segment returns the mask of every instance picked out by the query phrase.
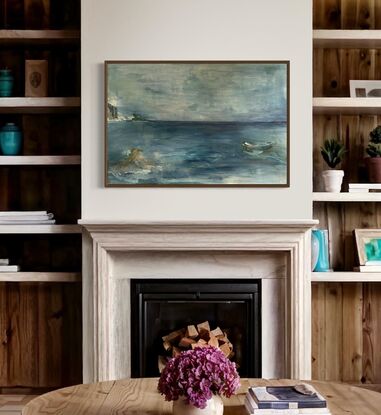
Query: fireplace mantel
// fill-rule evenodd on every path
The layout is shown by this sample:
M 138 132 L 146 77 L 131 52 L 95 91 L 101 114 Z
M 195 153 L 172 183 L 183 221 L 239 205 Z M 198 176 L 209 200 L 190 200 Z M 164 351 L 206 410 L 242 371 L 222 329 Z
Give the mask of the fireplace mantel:
M 310 229 L 318 222 L 313 220 L 291 220 L 219 222 L 215 221 L 195 222 L 128 222 L 90 221 L 82 220 L 78 222 L 84 227 L 83 304 L 84 350 L 84 382 L 104 381 L 129 376 L 130 367 L 127 361 L 130 348 L 129 337 L 129 320 L 126 316 L 130 313 L 129 292 L 129 279 L 113 278 L 111 258 L 113 252 L 175 252 L 186 251 L 199 252 L 206 251 L 287 252 L 288 256 L 285 296 L 285 320 L 287 324 L 285 328 L 286 343 L 285 364 L 287 377 L 308 380 L 311 376 L 311 295 L 310 272 Z

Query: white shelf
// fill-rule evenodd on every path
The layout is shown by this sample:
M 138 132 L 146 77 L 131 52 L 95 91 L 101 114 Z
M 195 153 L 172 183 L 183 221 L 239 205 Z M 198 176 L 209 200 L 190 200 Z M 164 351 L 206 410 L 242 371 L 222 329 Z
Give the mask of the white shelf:
M 381 98 L 357 98 L 341 97 L 337 98 L 333 97 L 317 97 L 313 99 L 313 113 L 318 115 L 321 114 L 340 114 L 347 115 L 351 114 L 356 115 L 377 115 L 381 114 Z
M 0 156 L 0 165 L 79 165 L 81 162 L 81 156 L 54 156 L 50 155 L 38 156 L 33 156 L 21 155 L 19 156 Z
M 0 272 L 0 282 L 65 282 L 69 283 L 81 281 L 81 273 L 54 272 L 9 272 L 11 273 Z
M 62 43 L 68 43 L 79 42 L 80 38 L 80 32 L 76 30 L 0 30 L 0 44 L 12 45 L 15 44 L 46 44 L 59 42 Z
M 315 48 L 381 48 L 381 30 L 313 30 L 313 43 Z
M 381 273 L 371 272 L 312 272 L 311 277 L 311 282 L 381 282 Z
M 82 230 L 81 226 L 77 225 L 26 225 L 0 225 L 0 234 L 81 234 Z
M 355 193 L 343 192 L 339 193 L 325 192 L 313 192 L 313 201 L 318 202 L 316 201 L 327 202 L 381 202 L 381 192 L 379 193 L 371 192 L 373 193 Z

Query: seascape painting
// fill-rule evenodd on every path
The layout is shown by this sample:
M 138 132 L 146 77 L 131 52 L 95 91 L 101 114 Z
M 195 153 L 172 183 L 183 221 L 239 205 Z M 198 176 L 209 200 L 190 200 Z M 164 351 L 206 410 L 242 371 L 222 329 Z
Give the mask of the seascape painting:
M 106 151 L 106 164 L 105 181 L 107 186 L 289 186 L 289 90 L 289 63 L 285 61 L 275 62 L 147 62 L 123 61 L 119 62 L 106 62 L 106 103 L 105 107 Z

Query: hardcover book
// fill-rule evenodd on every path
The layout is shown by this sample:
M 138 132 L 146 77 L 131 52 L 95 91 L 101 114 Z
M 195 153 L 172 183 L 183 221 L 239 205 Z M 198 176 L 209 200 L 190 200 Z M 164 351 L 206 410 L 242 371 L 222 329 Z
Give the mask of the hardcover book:
M 253 387 L 249 388 L 249 393 L 250 395 L 256 403 L 259 409 L 287 409 L 310 408 L 326 408 L 327 406 L 326 400 L 310 385 L 305 384 L 295 386 Z

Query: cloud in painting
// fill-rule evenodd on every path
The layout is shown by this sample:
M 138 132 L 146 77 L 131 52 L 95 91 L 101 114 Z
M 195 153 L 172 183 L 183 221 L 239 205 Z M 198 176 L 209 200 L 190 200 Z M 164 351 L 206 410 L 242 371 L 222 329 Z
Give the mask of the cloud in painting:
M 213 121 L 270 122 L 287 120 L 287 64 L 238 63 L 121 63 L 108 66 L 108 83 L 109 97 L 116 98 L 118 106 L 126 115 L 138 113 L 150 120 L 191 121 Z

